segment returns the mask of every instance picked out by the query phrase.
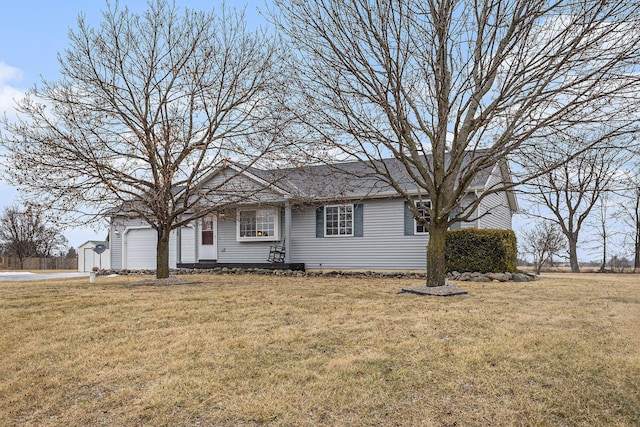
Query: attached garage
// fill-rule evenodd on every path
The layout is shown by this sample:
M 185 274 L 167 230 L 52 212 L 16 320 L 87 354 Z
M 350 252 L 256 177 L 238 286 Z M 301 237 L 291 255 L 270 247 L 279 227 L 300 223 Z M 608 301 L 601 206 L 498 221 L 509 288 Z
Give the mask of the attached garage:
M 142 269 L 156 269 L 156 254 L 157 234 L 155 230 L 151 228 L 138 228 L 136 229 L 130 229 L 126 230 L 124 238 L 124 268 L 133 270 Z
M 123 268 L 131 270 L 147 269 L 152 270 L 156 270 L 156 259 L 157 231 L 151 228 L 147 227 L 145 228 L 131 228 L 126 230 L 124 234 L 123 251 Z M 170 268 L 175 268 L 176 264 L 175 247 L 176 249 L 175 232 L 172 232 L 170 236 L 169 264 Z
M 195 244 L 195 227 L 183 227 L 180 234 L 181 238 L 181 244 L 180 263 L 196 263 Z

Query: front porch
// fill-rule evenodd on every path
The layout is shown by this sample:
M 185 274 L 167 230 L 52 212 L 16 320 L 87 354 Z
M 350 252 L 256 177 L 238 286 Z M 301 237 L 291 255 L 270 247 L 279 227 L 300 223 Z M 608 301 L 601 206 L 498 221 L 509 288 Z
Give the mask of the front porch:
M 305 263 L 249 263 L 251 262 L 243 263 L 224 263 L 211 260 L 202 260 L 197 263 L 177 263 L 177 269 L 203 269 L 226 268 L 256 269 L 277 270 L 305 271 Z

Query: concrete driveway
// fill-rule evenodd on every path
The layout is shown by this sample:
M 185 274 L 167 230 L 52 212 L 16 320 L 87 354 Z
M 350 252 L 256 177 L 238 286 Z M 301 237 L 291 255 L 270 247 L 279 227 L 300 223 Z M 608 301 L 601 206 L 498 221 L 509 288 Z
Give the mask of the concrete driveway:
M 0 271 L 0 281 L 33 281 L 38 280 L 61 279 L 68 278 L 89 277 L 90 273 L 88 272 L 74 272 L 52 273 L 36 273 L 24 272 L 4 271 Z

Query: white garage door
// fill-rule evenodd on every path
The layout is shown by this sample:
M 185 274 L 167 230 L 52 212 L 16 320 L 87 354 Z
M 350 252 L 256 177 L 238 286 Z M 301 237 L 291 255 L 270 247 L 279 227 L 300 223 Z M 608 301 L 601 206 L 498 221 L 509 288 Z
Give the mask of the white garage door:
M 131 229 L 127 231 L 126 239 L 125 268 L 134 270 L 137 269 L 156 269 L 156 253 L 157 233 L 154 229 L 148 228 L 142 229 Z

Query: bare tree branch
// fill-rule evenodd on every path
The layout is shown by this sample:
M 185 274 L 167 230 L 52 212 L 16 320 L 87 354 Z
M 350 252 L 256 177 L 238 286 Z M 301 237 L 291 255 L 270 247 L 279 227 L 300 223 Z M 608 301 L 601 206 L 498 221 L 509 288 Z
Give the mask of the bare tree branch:
M 632 144 L 639 127 L 640 51 L 639 2 L 495 0 L 487 3 L 468 0 L 386 1 L 350 0 L 274 0 L 278 9 L 271 14 L 297 51 L 293 57 L 299 78 L 297 116 L 305 121 L 318 144 L 326 143 L 324 151 L 369 162 L 370 168 L 413 205 L 414 199 L 429 198 L 431 220 L 426 226 L 430 234 L 427 259 L 428 285 L 444 285 L 444 230 L 478 208 L 484 198 L 540 176 L 584 152 L 608 144 L 608 138 L 592 140 L 543 170 L 515 175 L 514 181 L 495 185 L 477 198 L 467 211 L 458 206 L 477 175 L 499 163 L 528 154 L 552 143 L 550 137 L 576 128 L 597 130 L 599 135 L 615 136 L 617 141 Z M 406 192 L 379 160 L 389 157 L 397 159 L 420 191 Z
M 140 16 L 110 4 L 99 27 L 90 27 L 80 15 L 77 28 L 69 33 L 69 48 L 59 55 L 62 78 L 58 81 L 45 81 L 18 104 L 18 122 L 3 121 L 7 131 L 0 140 L 8 152 L 6 179 L 21 187 L 29 199 L 76 222 L 106 216 L 118 205 L 150 224 L 158 233 L 158 278 L 168 274 L 167 247 L 171 230 L 249 195 L 222 182 L 212 186 L 201 186 L 200 182 L 228 157 L 249 167 L 269 153 L 282 153 L 282 135 L 290 121 L 285 111 L 279 108 L 288 73 L 283 60 L 285 53 L 277 38 L 260 30 L 253 32 L 247 30 L 243 14 L 234 10 L 202 12 L 185 9 L 182 13 L 175 4 L 165 0 L 154 0 Z
M 587 220 L 606 192 L 615 190 L 618 183 L 618 171 L 630 158 L 629 152 L 622 150 L 602 149 L 586 152 L 568 161 L 561 166 L 531 180 L 523 190 L 532 206 L 542 206 L 549 210 L 551 214 L 549 219 L 558 225 L 567 239 L 570 265 L 573 272 L 580 272 L 577 252 L 580 234 Z M 526 170 L 532 175 L 541 170 L 548 170 L 550 165 L 557 164 L 560 159 L 565 159 L 575 151 L 574 146 L 587 145 L 592 135 L 588 134 L 569 135 L 565 138 L 558 136 L 550 140 L 555 143 L 553 147 L 540 147 L 534 156 L 529 156 Z M 546 214 L 535 211 L 529 213 L 547 218 Z

